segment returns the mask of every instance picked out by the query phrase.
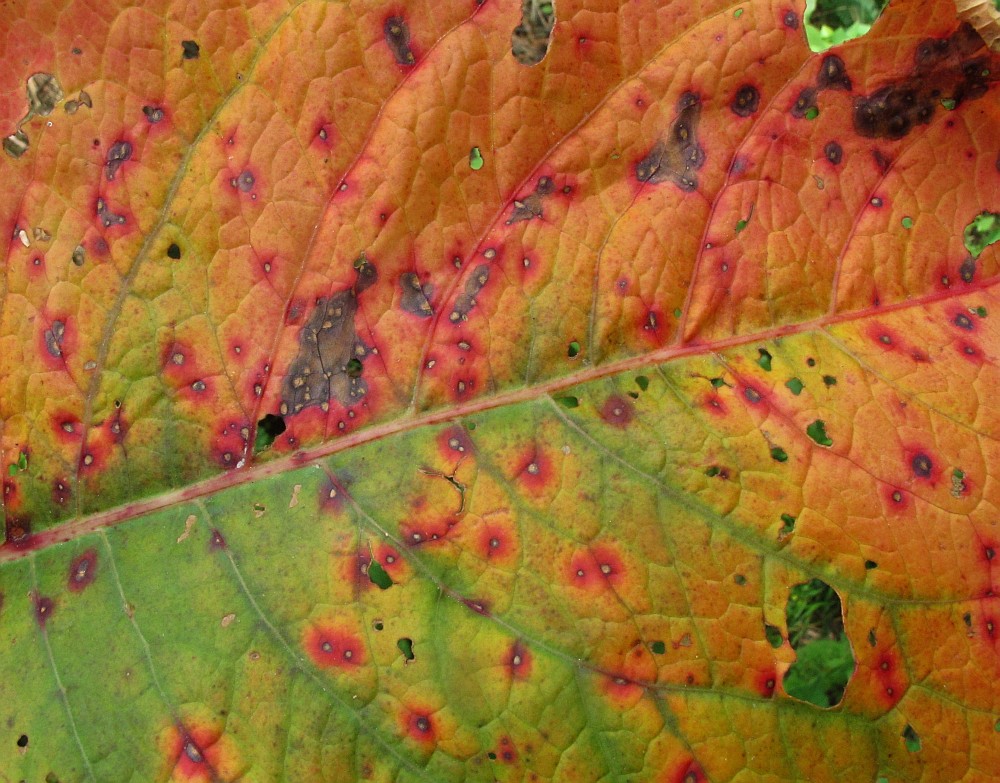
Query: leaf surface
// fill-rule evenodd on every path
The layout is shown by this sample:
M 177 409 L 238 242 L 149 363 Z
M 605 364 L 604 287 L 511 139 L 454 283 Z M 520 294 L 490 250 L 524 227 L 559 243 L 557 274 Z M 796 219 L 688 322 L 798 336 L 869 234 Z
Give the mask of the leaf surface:
M 995 780 L 999 767 L 996 570 L 998 248 L 990 231 L 1000 210 L 1000 61 L 946 1 L 901 0 L 864 37 L 817 56 L 807 47 L 799 8 L 783 1 L 674 3 L 561 0 L 546 58 L 529 68 L 510 55 L 519 8 L 507 3 L 214 3 L 13 5 L 0 27 L 0 135 L 0 225 L 6 244 L 0 335 L 0 403 L 5 539 L 0 555 L 0 779 L 61 781 L 586 780 Z M 828 711 L 786 695 L 781 681 L 795 661 L 784 614 L 791 588 L 816 577 L 837 589 L 855 666 L 841 703 Z

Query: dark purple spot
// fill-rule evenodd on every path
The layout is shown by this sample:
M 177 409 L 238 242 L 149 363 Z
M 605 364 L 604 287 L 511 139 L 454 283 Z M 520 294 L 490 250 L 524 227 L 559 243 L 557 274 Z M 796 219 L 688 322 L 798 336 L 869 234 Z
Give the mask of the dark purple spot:
M 68 584 L 69 589 L 74 592 L 80 592 L 92 583 L 96 577 L 97 567 L 97 552 L 91 548 L 82 553 L 72 560 L 69 567 Z
M 143 113 L 150 124 L 156 124 L 160 122 L 164 119 L 164 112 L 162 108 L 150 105 L 147 105 L 142 108 Z
M 787 10 L 783 17 L 783 23 L 787 29 L 797 30 L 799 26 L 799 19 L 795 12 L 791 10 Z
M 834 165 L 839 165 L 843 158 L 843 150 L 840 144 L 835 141 L 829 141 L 824 148 L 824 154 L 829 162 Z
M 54 612 L 55 604 L 51 598 L 34 593 L 33 600 L 36 620 L 40 626 L 44 626 Z
M 758 89 L 752 85 L 748 84 L 744 84 L 738 88 L 730 104 L 731 111 L 738 116 L 743 117 L 748 117 L 755 113 L 759 107 L 760 95 Z
M 230 185 L 244 193 L 248 193 L 252 190 L 255 183 L 255 179 L 252 173 L 245 169 L 238 177 L 230 180 Z
M 410 35 L 407 24 L 401 16 L 393 16 L 386 19 L 383 27 L 384 37 L 398 64 L 408 66 L 414 64 L 415 58 L 410 46 Z
M 211 534 L 211 538 L 209 548 L 212 550 L 221 550 L 226 548 L 226 542 L 223 536 L 219 530 L 213 529 Z
M 960 328 L 968 331 L 972 331 L 974 327 L 973 323 L 967 315 L 963 313 L 959 313 L 954 317 L 953 323 Z
M 913 457 L 911 464 L 915 476 L 923 478 L 929 478 L 933 467 L 931 459 L 925 453 L 919 453 Z
M 823 59 L 817 81 L 817 85 L 821 90 L 830 89 L 838 89 L 850 91 L 852 87 L 852 82 L 846 72 L 845 62 L 837 55 L 827 55 Z
M 105 170 L 107 181 L 113 181 L 119 169 L 123 163 L 131 158 L 133 149 L 131 143 L 127 141 L 117 141 L 109 148 L 106 159 Z
M 800 119 L 804 118 L 812 110 L 818 110 L 818 106 L 816 100 L 817 92 L 816 88 L 808 87 L 801 90 L 796 100 L 791 109 L 791 113 L 795 118 Z
M 44 337 L 47 351 L 53 358 L 60 358 L 63 356 L 62 347 L 64 339 L 65 329 L 65 323 L 60 320 L 54 320 L 49 328 L 44 333 Z

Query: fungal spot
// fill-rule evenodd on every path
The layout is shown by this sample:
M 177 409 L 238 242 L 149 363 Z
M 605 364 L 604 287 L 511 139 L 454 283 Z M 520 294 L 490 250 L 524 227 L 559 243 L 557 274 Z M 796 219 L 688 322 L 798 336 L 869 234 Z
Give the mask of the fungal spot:
M 618 395 L 610 396 L 601 408 L 601 416 L 604 421 L 609 424 L 616 427 L 623 428 L 630 424 L 634 416 L 634 409 L 631 402 L 625 398 Z
M 911 465 L 914 475 L 920 478 L 930 478 L 933 466 L 930 457 L 923 453 L 919 453 L 911 459 Z
M 454 324 L 467 319 L 469 314 L 476 304 L 476 297 L 489 280 L 490 270 L 488 264 L 481 264 L 474 269 L 472 275 L 467 278 L 465 285 L 464 292 L 457 297 L 452 311 L 449 316 L 449 320 Z
M 698 181 L 695 172 L 701 168 L 705 161 L 705 153 L 696 140 L 701 108 L 700 98 L 692 92 L 685 92 L 678 101 L 678 115 L 672 126 L 667 141 L 657 141 L 646 156 L 635 165 L 635 176 L 640 182 L 652 184 L 671 182 L 685 192 L 692 192 L 697 189 Z
M 181 42 L 182 48 L 182 59 L 189 60 L 197 59 L 200 54 L 200 47 L 198 43 L 192 40 L 184 40 Z
M 843 609 L 839 595 L 826 583 L 818 579 L 813 579 L 806 583 L 796 585 L 791 589 L 786 607 L 786 626 L 789 630 L 788 640 L 797 657 L 785 674 L 783 682 L 785 692 L 795 698 L 822 708 L 834 706 L 841 701 L 848 682 L 855 669 L 855 662 L 849 642 L 844 634 Z
M 407 24 L 400 15 L 387 18 L 383 26 L 384 39 L 392 52 L 397 64 L 407 66 L 415 64 L 415 58 L 410 46 L 410 34 Z
M 15 159 L 19 158 L 26 153 L 30 146 L 29 139 L 26 133 L 19 129 L 13 133 L 5 137 L 3 141 L 3 148 L 6 154 Z
M 224 538 L 220 531 L 214 528 L 211 532 L 211 536 L 209 546 L 210 550 L 220 550 L 226 548 L 226 543 Z
M 243 193 L 248 193 L 252 191 L 255 183 L 255 178 L 251 172 L 246 169 L 239 174 L 239 176 L 230 180 L 230 185 Z
M 201 392 L 205 391 L 207 387 L 206 383 L 202 380 L 197 380 L 191 384 L 191 389 L 196 392 Z
M 914 753 L 918 752 L 922 749 L 922 744 L 919 736 L 915 730 L 907 723 L 901 735 L 902 738 L 907 751 Z
M 131 158 L 133 149 L 131 143 L 127 141 L 117 141 L 109 148 L 106 159 L 105 170 L 107 181 L 113 181 L 118 171 L 125 161 L 127 161 Z
M 258 454 L 271 446 L 276 438 L 286 431 L 287 427 L 282 416 L 269 413 L 257 422 L 257 426 L 254 445 L 254 454 Z
M 749 84 L 744 84 L 738 88 L 730 104 L 730 108 L 733 113 L 740 117 L 748 117 L 754 114 L 759 109 L 760 94 L 757 88 Z
M 843 150 L 840 144 L 834 141 L 830 141 L 825 145 L 824 150 L 825 156 L 830 163 L 834 165 L 838 165 L 842 162 L 843 156 Z
M 72 592 L 80 592 L 92 583 L 96 577 L 97 565 L 97 554 L 95 549 L 88 549 L 72 560 L 70 564 L 67 585 Z
M 877 208 L 881 208 L 883 205 L 883 200 L 879 197 L 875 196 L 870 199 L 870 203 L 873 207 Z
M 823 58 L 819 74 L 817 78 L 817 85 L 820 90 L 833 89 L 851 91 L 852 83 L 846 72 L 845 62 L 837 55 L 828 55 Z
M 555 185 L 550 177 L 544 176 L 539 178 L 534 191 L 522 199 L 515 200 L 512 204 L 514 208 L 510 218 L 506 220 L 506 225 L 543 217 L 543 199 L 548 196 L 554 191 Z
M 411 662 L 415 659 L 415 655 L 413 651 L 413 642 L 411 638 L 404 637 L 397 640 L 397 648 L 399 649 L 407 663 Z
M 39 625 L 44 627 L 48 620 L 54 612 L 55 608 L 55 602 L 49 597 L 40 595 L 36 593 L 32 595 L 34 607 L 35 617 L 36 621 Z
M 786 28 L 793 30 L 799 29 L 799 19 L 795 11 L 787 10 L 783 17 L 783 23 Z
M 109 228 L 116 225 L 126 224 L 126 218 L 122 215 L 117 214 L 112 212 L 104 199 L 99 197 L 96 203 L 96 214 L 100 220 L 104 228 Z
M 970 283 L 974 280 L 976 269 L 976 261 L 974 257 L 970 256 L 964 260 L 959 269 L 959 274 L 964 283 Z
M 967 331 L 972 331 L 974 327 L 973 323 L 969 317 L 969 316 L 963 313 L 959 313 L 954 317 L 953 322 L 957 327 Z
M 793 117 L 799 119 L 806 118 L 809 113 L 813 110 L 818 111 L 818 107 L 816 102 L 817 90 L 812 87 L 808 87 L 801 90 L 790 111 Z
M 82 266 L 85 262 L 86 254 L 85 248 L 81 245 L 77 245 L 72 252 L 71 259 L 73 264 L 78 267 Z
M 321 623 L 307 628 L 302 637 L 302 644 L 308 655 L 317 666 L 324 668 L 351 669 L 361 665 L 365 662 L 365 650 L 361 641 L 354 633 L 331 624 Z
M 825 429 L 825 421 L 817 419 L 807 426 L 806 432 L 811 439 L 819 445 L 826 447 L 832 446 L 833 442 L 828 436 Z
M 352 287 L 326 298 L 320 298 L 312 315 L 299 334 L 299 353 L 290 366 L 284 380 L 279 410 L 282 415 L 295 414 L 311 406 L 321 406 L 334 400 L 345 406 L 356 405 L 368 392 L 367 384 L 356 370 L 357 365 L 372 351 L 357 337 L 354 320 L 358 307 L 358 295 L 377 281 L 377 272 L 374 265 L 362 254 L 354 263 L 356 281 Z
M 433 294 L 433 286 L 430 282 L 422 286 L 416 273 L 409 272 L 401 275 L 399 281 L 401 292 L 400 306 L 406 312 L 422 318 L 430 318 L 434 312 L 429 300 Z
M 157 124 L 163 120 L 165 115 L 162 108 L 150 105 L 146 105 L 142 107 L 142 111 L 147 121 L 151 124 Z
M 867 96 L 862 96 L 855 100 L 853 111 L 853 126 L 859 134 L 868 138 L 901 139 L 910 133 L 915 126 L 928 124 L 940 99 L 951 101 L 955 108 L 967 100 L 975 100 L 986 94 L 988 88 L 986 58 L 967 59 L 980 50 L 984 44 L 970 24 L 964 22 L 955 33 L 948 38 L 923 40 L 917 45 L 914 56 L 915 67 L 909 76 L 890 82 Z
M 1000 214 L 992 212 L 982 211 L 965 227 L 963 237 L 965 246 L 973 259 L 977 259 L 986 248 L 1000 240 Z
M 65 337 L 65 325 L 64 321 L 58 320 L 54 320 L 49 328 L 44 331 L 44 338 L 47 352 L 54 358 L 61 358 L 63 354 L 62 348 Z

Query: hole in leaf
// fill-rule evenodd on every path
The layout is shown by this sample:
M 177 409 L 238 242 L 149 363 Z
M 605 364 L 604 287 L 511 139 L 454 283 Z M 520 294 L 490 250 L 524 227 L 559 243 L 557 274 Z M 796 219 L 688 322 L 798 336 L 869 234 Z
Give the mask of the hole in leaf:
M 872 570 L 878 568 L 878 563 L 872 560 L 866 560 L 864 565 L 865 565 L 866 570 Z
M 828 387 L 836 385 L 837 381 L 836 377 L 829 375 L 823 375 L 822 378 L 824 384 Z
M 353 378 L 358 378 L 362 375 L 363 369 L 363 364 L 357 357 L 353 357 L 345 364 L 345 371 L 348 377 Z
M 766 371 L 770 371 L 772 363 L 772 355 L 765 349 L 758 349 L 759 356 L 757 361 L 758 365 Z
M 390 576 L 381 564 L 372 559 L 368 566 L 367 572 L 370 582 L 383 590 L 385 590 L 392 586 L 393 582 Z
M 858 2 L 845 2 L 841 0 L 808 0 L 804 16 L 807 39 L 810 47 L 814 52 L 822 52 L 832 47 L 865 35 L 879 16 L 887 0 L 862 0 Z
M 384 628 L 384 623 L 380 620 L 377 619 L 373 621 L 372 626 L 375 631 L 382 631 Z
M 714 477 L 718 475 L 722 470 L 717 466 L 709 466 L 705 471 L 705 475 L 709 477 Z
M 796 378 L 793 378 L 785 382 L 785 386 L 796 396 L 800 394 L 804 387 L 804 385 L 800 379 Z
M 285 432 L 287 428 L 284 419 L 280 415 L 270 414 L 266 414 L 262 419 L 257 422 L 257 427 L 254 445 L 254 453 L 257 454 L 270 447 L 278 436 Z
M 719 388 L 726 385 L 725 380 L 721 377 L 715 377 L 710 379 L 711 385 L 715 388 Z
M 23 748 L 27 747 L 29 743 L 29 737 L 25 734 L 21 734 L 17 740 L 16 743 L 19 748 Z
M 651 643 L 650 647 L 651 651 L 655 654 L 664 654 L 666 651 L 666 646 L 664 642 L 660 640 Z
M 780 517 L 783 523 L 783 525 L 779 532 L 779 536 L 782 537 L 789 534 L 794 531 L 796 521 L 795 517 L 784 512 Z
M 181 257 L 181 250 L 179 246 L 175 243 L 171 243 L 168 247 L 166 252 L 168 257 L 174 260 L 179 260 Z
M 555 397 L 555 401 L 564 407 L 570 409 L 577 408 L 579 405 L 579 400 L 576 396 L 569 395 Z
M 636 376 L 635 381 L 636 385 L 640 388 L 641 391 L 647 391 L 649 384 L 649 380 L 647 376 L 639 375 L 641 376 Z
M 810 438 L 819 445 L 827 447 L 832 446 L 833 442 L 828 436 L 825 430 L 825 421 L 817 419 L 808 426 L 806 431 Z
M 549 47 L 551 32 L 555 22 L 555 10 L 553 0 L 522 0 L 522 14 L 520 22 L 513 30 L 511 38 L 511 51 L 516 60 L 523 65 L 530 66 L 536 65 L 542 61 L 546 55 Z
M 1000 241 L 1000 214 L 984 211 L 975 217 L 966 227 L 964 231 L 964 242 L 967 249 L 973 259 L 978 258 L 987 246 Z
M 413 652 L 413 640 L 404 636 L 397 641 L 397 646 L 407 662 L 414 660 L 415 656 Z
M 907 750 L 912 753 L 918 752 L 922 749 L 922 744 L 919 736 L 915 730 L 908 723 L 902 733 L 902 737 Z
M 766 638 L 772 648 L 777 649 L 783 644 L 783 637 L 780 631 L 776 626 L 766 623 L 765 622 L 764 629 Z
M 791 590 L 786 608 L 786 616 L 789 642 L 796 652 L 796 660 L 785 674 L 784 689 L 790 696 L 823 708 L 839 704 L 855 665 L 849 642 L 844 634 L 842 607 L 839 595 L 823 580 L 813 579 L 807 583 L 797 585 Z
M 572 341 L 568 344 L 567 353 L 568 358 L 575 358 L 580 352 L 580 345 L 578 341 Z
M 776 461 L 781 462 L 786 462 L 788 458 L 788 454 L 783 448 L 779 447 L 772 447 L 770 450 L 770 454 L 772 458 Z

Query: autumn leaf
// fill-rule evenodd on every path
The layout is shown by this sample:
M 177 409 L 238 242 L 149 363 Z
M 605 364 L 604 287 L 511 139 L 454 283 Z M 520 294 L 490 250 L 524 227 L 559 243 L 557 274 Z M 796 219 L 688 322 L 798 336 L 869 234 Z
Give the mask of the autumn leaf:
M 0 21 L 0 225 L 6 238 L 0 326 L 0 408 L 5 536 L 0 553 L 0 781 L 638 780 L 989 781 L 1000 776 L 996 578 L 1000 410 L 996 403 L 1000 180 L 1000 60 L 949 0 L 898 0 L 865 36 L 819 55 L 807 48 L 801 6 L 792 2 L 463 2 L 35 3 L 13 0 Z M 788 625 L 790 599 L 803 584 L 832 589 L 850 656 L 819 662 Z M 822 709 L 805 672 L 824 665 L 850 674 L 840 702 Z

